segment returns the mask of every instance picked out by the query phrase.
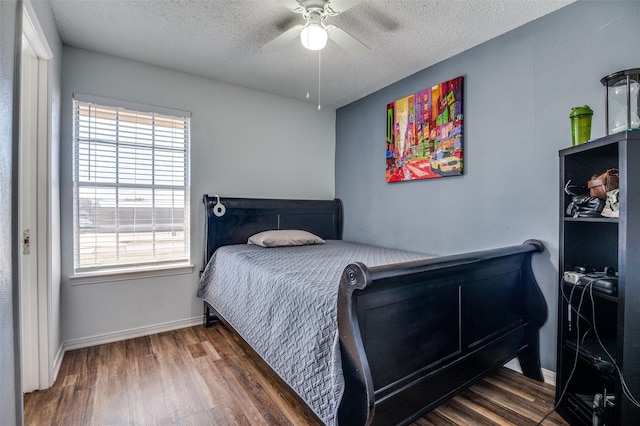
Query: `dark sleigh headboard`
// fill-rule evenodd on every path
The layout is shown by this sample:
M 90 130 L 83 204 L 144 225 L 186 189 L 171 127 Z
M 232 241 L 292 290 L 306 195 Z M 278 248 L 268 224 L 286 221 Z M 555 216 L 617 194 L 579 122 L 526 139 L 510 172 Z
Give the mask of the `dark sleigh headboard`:
M 340 199 L 328 200 L 256 199 L 252 198 L 230 198 L 205 195 L 203 199 L 205 210 L 205 226 L 204 257 L 203 270 L 216 248 L 226 245 L 246 243 L 250 236 L 261 231 L 283 229 L 298 229 L 307 231 L 319 236 L 324 239 L 341 239 L 343 222 L 342 205 Z M 224 207 L 225 213 L 219 217 L 215 215 L 216 206 L 219 201 Z

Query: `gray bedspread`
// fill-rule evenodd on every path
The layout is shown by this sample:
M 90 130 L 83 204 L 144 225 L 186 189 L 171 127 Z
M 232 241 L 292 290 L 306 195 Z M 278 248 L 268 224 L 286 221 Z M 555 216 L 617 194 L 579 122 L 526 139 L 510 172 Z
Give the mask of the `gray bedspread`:
M 221 247 L 216 250 L 202 275 L 197 296 L 209 303 L 307 404 L 326 425 L 337 424 L 337 411 L 344 388 L 337 325 L 337 296 L 340 277 L 346 265 L 355 262 L 361 262 L 368 266 L 373 266 L 427 258 L 433 256 L 340 241 L 329 240 L 326 244 L 295 247 L 267 248 L 244 244 Z

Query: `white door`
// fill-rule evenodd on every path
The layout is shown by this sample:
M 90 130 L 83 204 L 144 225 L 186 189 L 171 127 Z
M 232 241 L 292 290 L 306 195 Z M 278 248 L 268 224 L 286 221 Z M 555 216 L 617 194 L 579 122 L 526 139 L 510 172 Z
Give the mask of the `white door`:
M 51 320 L 50 316 L 51 292 L 49 233 L 49 221 L 50 197 L 48 172 L 50 123 L 49 118 L 50 86 L 49 61 L 52 56 L 44 35 L 30 3 L 25 0 L 24 5 L 22 42 L 20 104 L 18 183 L 19 187 L 18 206 L 21 253 L 19 261 L 20 313 L 23 392 L 49 388 L 53 383 L 53 358 L 51 354 Z
M 22 345 L 23 391 L 29 392 L 40 388 L 38 313 L 38 264 L 37 193 L 37 126 L 38 74 L 38 59 L 27 38 L 23 36 L 22 62 L 21 67 L 21 91 L 19 169 L 19 187 L 20 225 L 22 244 L 20 260 L 20 285 Z

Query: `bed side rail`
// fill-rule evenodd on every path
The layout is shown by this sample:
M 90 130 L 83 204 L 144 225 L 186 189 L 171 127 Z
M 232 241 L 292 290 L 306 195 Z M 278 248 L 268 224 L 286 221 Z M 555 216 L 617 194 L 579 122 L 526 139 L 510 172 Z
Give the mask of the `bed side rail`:
M 519 355 L 524 373 L 541 381 L 538 330 L 547 319 L 547 307 L 531 269 L 531 256 L 544 250 L 542 243 L 536 240 L 528 240 L 522 245 L 371 268 L 359 263 L 347 265 L 341 278 L 338 300 L 338 318 L 345 382 L 345 391 L 339 413 L 339 424 L 407 424 L 482 377 L 494 368 Z

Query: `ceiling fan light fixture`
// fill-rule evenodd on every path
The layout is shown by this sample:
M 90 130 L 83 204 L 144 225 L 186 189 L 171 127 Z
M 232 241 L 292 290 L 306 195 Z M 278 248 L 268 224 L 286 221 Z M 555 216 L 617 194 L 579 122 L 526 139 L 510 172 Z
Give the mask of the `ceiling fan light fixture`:
M 310 23 L 304 27 L 301 32 L 300 35 L 301 42 L 304 47 L 310 50 L 320 50 L 324 48 L 327 44 L 328 36 L 326 29 L 320 24 L 316 23 Z

